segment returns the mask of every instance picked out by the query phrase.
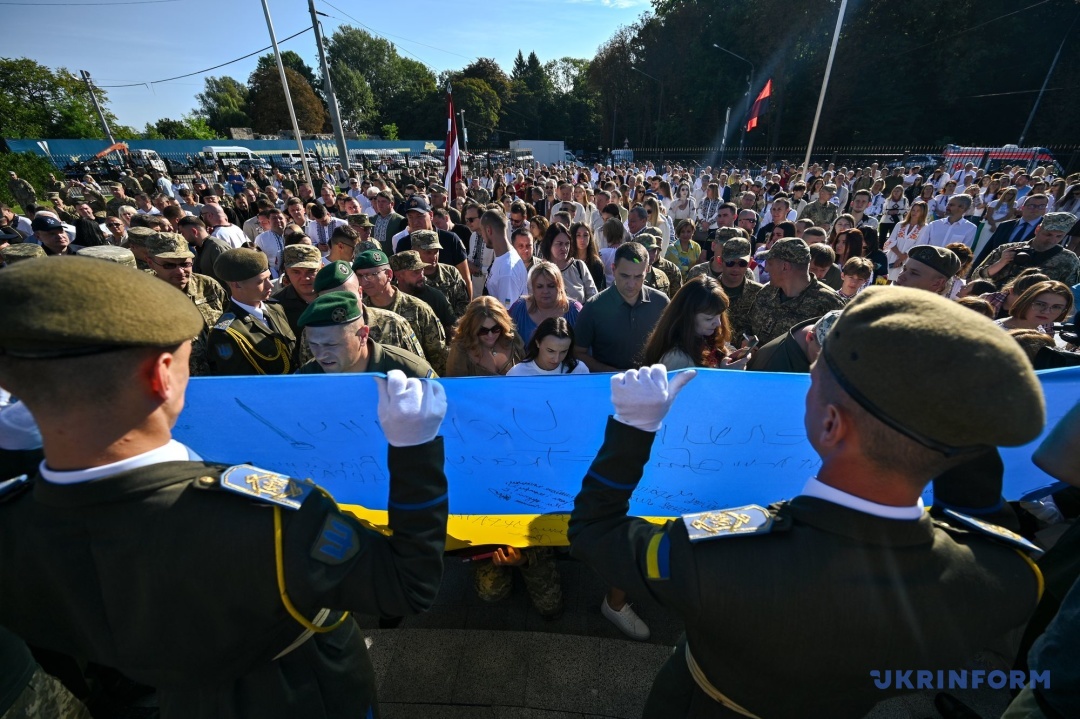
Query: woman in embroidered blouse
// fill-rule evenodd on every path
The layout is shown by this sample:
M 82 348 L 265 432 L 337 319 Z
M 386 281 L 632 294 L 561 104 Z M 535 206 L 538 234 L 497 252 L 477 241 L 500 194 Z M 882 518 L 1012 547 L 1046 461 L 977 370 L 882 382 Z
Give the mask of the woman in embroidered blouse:
M 515 330 L 514 324 L 502 303 L 490 296 L 482 296 L 470 301 L 465 313 L 455 326 L 446 364 L 445 377 L 484 376 L 504 376 L 511 367 L 519 363 L 524 355 L 524 344 Z
M 912 247 L 919 244 L 927 225 L 927 205 L 918 199 L 910 208 L 902 223 L 895 226 L 884 248 L 887 253 L 889 261 L 889 281 L 894 283 L 901 273 L 909 252 Z
M 697 208 L 697 204 L 691 195 L 691 190 L 690 185 L 684 182 L 679 185 L 677 191 L 677 197 L 670 204 L 668 210 L 668 215 L 672 220 L 677 222 L 686 219 L 695 219 Z
M 890 236 L 895 226 L 899 224 L 908 212 L 909 204 L 902 185 L 895 185 L 889 195 L 884 201 L 882 214 L 880 219 L 879 236 L 886 238 Z

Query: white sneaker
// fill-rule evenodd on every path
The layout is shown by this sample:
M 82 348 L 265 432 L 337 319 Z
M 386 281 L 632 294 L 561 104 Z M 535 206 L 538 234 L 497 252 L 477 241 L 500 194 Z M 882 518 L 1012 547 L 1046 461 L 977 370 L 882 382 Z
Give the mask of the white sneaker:
M 633 610 L 630 603 L 626 603 L 621 610 L 616 611 L 610 607 L 605 596 L 602 602 L 601 609 L 602 615 L 614 624 L 619 630 L 632 639 L 642 641 L 649 639 L 650 635 L 650 629 Z

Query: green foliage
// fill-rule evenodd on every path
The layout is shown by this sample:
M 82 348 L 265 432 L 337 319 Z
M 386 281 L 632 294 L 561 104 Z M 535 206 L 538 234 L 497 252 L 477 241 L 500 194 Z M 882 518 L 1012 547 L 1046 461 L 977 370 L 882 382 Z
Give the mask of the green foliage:
M 163 118 L 152 124 L 147 123 L 144 135 L 145 139 L 193 140 L 214 139 L 218 136 L 205 120 L 189 113 L 180 120 L 174 120 L 167 118 Z
M 13 171 L 21 178 L 29 181 L 37 191 L 39 200 L 44 200 L 45 196 L 44 190 L 50 173 L 59 174 L 56 168 L 46 157 L 30 152 L 23 153 L 0 153 L 0 174 L 4 178 L 4 182 L 0 183 L 0 201 L 10 206 L 16 206 L 15 198 L 11 194 L 7 186 L 8 172 Z
M 322 88 L 313 70 L 295 51 L 287 50 L 281 53 L 282 63 L 286 69 L 292 69 L 300 75 L 318 97 L 322 98 Z M 260 73 L 268 70 L 279 71 L 274 53 L 269 53 L 258 58 L 255 73 Z
M 0 136 L 14 139 L 59 138 L 101 138 L 103 131 L 88 90 L 81 79 L 63 67 L 53 70 L 27 58 L 0 58 Z M 117 125 L 116 118 L 107 110 L 107 94 L 98 88 L 98 96 L 110 126 Z
M 400 139 L 398 133 L 398 128 L 396 124 L 391 123 L 381 126 L 380 131 L 383 139 L 388 140 L 396 140 Z
M 374 118 L 374 99 L 370 88 L 362 74 L 343 63 L 330 66 L 330 74 L 335 94 L 338 100 L 339 110 L 344 130 L 354 132 L 363 132 L 370 129 Z
M 252 128 L 258 133 L 273 133 L 292 128 L 279 71 L 276 66 L 271 68 L 267 67 L 253 72 L 249 80 L 248 113 L 252 120 Z M 327 115 L 321 102 L 301 75 L 287 66 L 285 72 L 298 124 L 302 133 L 321 133 L 327 122 Z
M 227 136 L 230 127 L 252 127 L 252 122 L 246 111 L 249 92 L 247 86 L 229 76 L 205 78 L 205 91 L 197 95 L 198 107 L 194 114 L 204 119 L 211 129 L 223 137 Z
M 484 80 L 467 77 L 459 80 L 453 86 L 454 104 L 456 109 L 465 111 L 466 126 L 471 130 L 473 143 L 486 144 L 485 140 L 497 127 L 500 115 L 501 103 L 496 91 Z

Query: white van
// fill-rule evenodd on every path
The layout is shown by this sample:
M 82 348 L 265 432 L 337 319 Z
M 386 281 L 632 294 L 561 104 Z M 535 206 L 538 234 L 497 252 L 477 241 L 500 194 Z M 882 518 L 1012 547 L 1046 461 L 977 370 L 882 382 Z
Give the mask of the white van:
M 153 168 L 163 173 L 167 174 L 168 170 L 166 165 L 156 151 L 145 149 L 133 149 L 128 152 L 129 161 L 132 166 Z

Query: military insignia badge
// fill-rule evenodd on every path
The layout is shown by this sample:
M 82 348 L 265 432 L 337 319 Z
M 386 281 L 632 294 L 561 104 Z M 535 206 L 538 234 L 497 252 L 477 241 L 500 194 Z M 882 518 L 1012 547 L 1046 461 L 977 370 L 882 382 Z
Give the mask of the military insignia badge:
M 243 464 L 230 467 L 221 476 L 221 486 L 225 489 L 256 499 L 291 509 L 298 509 L 306 498 L 314 488 L 313 484 L 298 481 L 287 476 L 249 465 Z
M 233 348 L 231 344 L 218 344 L 215 349 L 218 356 L 224 360 L 228 360 L 233 354 Z
M 225 331 L 235 319 L 235 315 L 231 313 L 226 313 L 220 316 L 218 323 L 212 329 Z
M 336 323 L 342 323 L 346 320 L 347 316 L 347 311 L 342 307 L 337 307 L 332 311 L 331 315 L 331 319 Z
M 949 509 L 945 509 L 944 514 L 956 520 L 968 528 L 990 536 L 1012 546 L 1034 554 L 1038 557 L 1045 553 L 1042 548 L 1018 534 L 1000 526 L 971 517 Z
M 311 551 L 312 558 L 327 564 L 335 565 L 343 563 L 356 554 L 359 549 L 359 537 L 354 527 L 344 518 L 339 515 L 332 514 L 327 516 L 322 529 Z
M 774 519 L 767 508 L 757 505 L 748 505 L 740 507 L 682 515 L 688 533 L 689 540 L 693 542 L 724 537 L 759 534 L 765 534 L 771 531 Z

